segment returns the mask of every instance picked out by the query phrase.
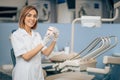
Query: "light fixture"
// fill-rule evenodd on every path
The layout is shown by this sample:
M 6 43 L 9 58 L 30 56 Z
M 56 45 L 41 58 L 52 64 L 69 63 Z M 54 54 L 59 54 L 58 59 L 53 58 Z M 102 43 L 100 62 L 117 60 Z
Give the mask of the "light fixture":
M 101 17 L 99 16 L 81 16 L 81 25 L 84 27 L 100 27 L 101 25 Z

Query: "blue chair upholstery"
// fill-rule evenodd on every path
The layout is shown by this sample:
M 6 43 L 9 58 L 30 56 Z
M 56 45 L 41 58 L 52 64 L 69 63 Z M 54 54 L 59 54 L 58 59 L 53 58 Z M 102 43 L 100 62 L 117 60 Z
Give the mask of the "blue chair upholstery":
M 13 66 L 15 66 L 16 62 L 16 58 L 15 57 L 13 47 L 11 50 L 11 55 Z

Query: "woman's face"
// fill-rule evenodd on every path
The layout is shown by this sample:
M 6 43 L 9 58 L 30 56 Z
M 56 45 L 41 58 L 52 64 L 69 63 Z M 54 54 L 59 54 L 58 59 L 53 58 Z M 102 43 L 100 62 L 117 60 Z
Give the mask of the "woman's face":
M 35 10 L 32 10 L 26 15 L 25 20 L 25 27 L 28 27 L 32 28 L 35 24 L 37 20 L 37 14 Z

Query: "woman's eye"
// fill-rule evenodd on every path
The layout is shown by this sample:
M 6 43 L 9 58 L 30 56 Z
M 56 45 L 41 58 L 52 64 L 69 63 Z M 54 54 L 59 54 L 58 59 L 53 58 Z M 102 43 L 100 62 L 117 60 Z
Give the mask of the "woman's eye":
M 27 17 L 31 17 L 31 14 L 28 14 Z
M 37 15 L 32 16 L 35 18 L 37 18 Z
M 32 14 L 27 14 L 27 17 L 30 17 L 31 15 Z

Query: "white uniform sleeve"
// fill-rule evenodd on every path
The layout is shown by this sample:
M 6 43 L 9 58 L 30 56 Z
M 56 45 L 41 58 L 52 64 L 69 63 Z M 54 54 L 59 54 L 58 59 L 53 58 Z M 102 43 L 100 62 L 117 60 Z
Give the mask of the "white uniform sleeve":
M 12 34 L 11 37 L 11 41 L 14 52 L 15 56 L 17 57 L 25 53 L 26 53 L 25 47 L 22 37 L 19 37 L 19 35 Z

